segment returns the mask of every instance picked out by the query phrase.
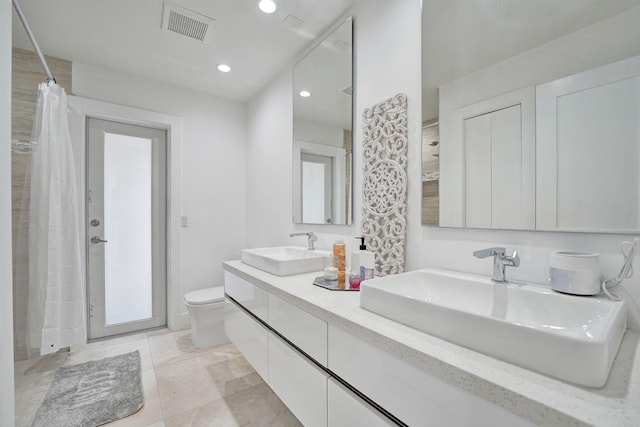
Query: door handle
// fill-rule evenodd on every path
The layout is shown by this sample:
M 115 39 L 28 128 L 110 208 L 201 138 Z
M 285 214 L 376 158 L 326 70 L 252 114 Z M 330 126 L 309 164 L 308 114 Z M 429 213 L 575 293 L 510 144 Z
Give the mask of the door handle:
M 100 243 L 107 243 L 107 240 L 104 240 L 102 239 L 97 236 L 92 236 L 90 239 L 91 243 L 95 244 Z

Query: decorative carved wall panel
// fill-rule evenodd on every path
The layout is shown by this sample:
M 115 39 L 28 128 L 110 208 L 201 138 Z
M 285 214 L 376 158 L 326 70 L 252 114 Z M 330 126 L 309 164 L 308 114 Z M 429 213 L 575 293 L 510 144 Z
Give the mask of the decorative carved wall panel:
M 382 276 L 404 272 L 406 233 L 407 167 L 407 100 L 405 94 L 398 94 L 363 111 L 363 180 L 362 231 L 368 250 L 375 253 L 375 270 L 377 275 Z

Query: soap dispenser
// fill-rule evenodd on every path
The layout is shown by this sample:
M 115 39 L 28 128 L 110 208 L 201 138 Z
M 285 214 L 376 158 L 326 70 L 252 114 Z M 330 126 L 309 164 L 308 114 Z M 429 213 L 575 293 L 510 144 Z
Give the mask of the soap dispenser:
M 354 251 L 351 256 L 351 270 L 359 272 L 360 279 L 364 280 L 373 278 L 373 272 L 375 261 L 375 254 L 367 250 L 364 237 L 355 237 L 361 240 L 358 251 Z
M 366 251 L 365 238 L 363 237 L 354 237 L 360 240 L 359 250 L 351 252 L 351 260 L 350 271 L 356 271 L 360 272 L 360 268 L 361 264 L 360 255 L 362 252 Z

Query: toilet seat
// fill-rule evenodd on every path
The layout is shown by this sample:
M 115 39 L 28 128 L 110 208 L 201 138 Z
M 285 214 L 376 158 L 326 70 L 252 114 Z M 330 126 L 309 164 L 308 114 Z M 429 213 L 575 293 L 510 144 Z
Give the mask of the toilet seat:
M 222 286 L 214 287 L 187 292 L 184 296 L 185 303 L 192 305 L 202 305 L 222 301 L 224 300 L 224 289 Z

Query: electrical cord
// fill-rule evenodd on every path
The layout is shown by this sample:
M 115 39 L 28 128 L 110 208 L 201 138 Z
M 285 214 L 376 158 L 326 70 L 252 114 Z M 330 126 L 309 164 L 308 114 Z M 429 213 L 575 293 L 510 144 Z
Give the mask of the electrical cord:
M 602 292 L 606 294 L 610 299 L 618 301 L 621 300 L 620 296 L 617 294 L 609 291 L 609 289 L 619 285 L 626 279 L 630 278 L 633 274 L 633 261 L 636 251 L 640 246 L 640 238 L 634 238 L 633 242 L 623 241 L 620 246 L 624 261 L 623 265 L 618 275 L 607 278 L 603 281 L 601 286 Z

